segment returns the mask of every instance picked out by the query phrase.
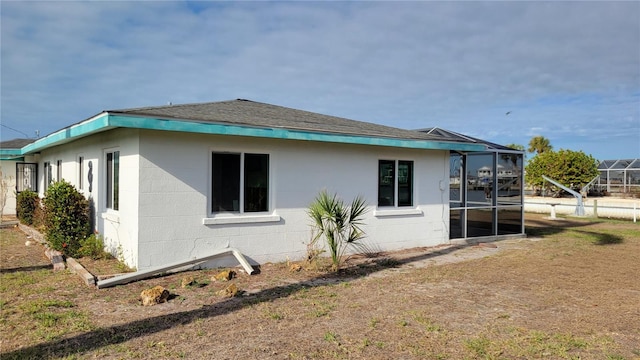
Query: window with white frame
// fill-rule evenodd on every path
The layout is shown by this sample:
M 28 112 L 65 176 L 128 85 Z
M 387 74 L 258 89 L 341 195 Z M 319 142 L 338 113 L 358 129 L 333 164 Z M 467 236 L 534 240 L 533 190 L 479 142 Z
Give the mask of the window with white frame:
M 52 183 L 53 182 L 52 177 L 52 168 L 50 162 L 44 162 L 44 187 L 43 191 L 46 192 L 48 188 Z
M 378 207 L 402 207 L 413 206 L 413 161 L 399 160 L 379 160 L 378 173 Z
M 106 162 L 105 160 L 106 167 L 105 171 L 106 177 L 106 200 L 105 204 L 107 209 L 119 210 L 119 151 L 112 151 L 106 153 Z
M 269 210 L 269 154 L 212 152 L 212 190 L 211 213 L 230 212 L 242 213 L 253 212 L 265 212 Z

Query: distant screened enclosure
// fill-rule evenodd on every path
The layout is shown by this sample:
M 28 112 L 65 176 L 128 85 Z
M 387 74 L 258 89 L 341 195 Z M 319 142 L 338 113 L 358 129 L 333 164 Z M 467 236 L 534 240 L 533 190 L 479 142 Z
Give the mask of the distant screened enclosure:
M 450 200 L 450 239 L 461 239 L 481 237 L 498 237 L 510 235 L 524 235 L 524 210 L 523 203 L 524 179 L 523 162 L 524 152 L 438 128 L 434 128 L 420 131 L 444 136 L 454 141 L 470 141 L 487 145 L 487 150 L 483 152 L 450 152 L 450 174 L 449 178 Z
M 599 177 L 596 184 L 600 191 L 606 191 L 610 193 L 631 193 L 640 194 L 640 159 L 620 159 L 618 160 L 607 160 L 601 161 L 598 167 Z

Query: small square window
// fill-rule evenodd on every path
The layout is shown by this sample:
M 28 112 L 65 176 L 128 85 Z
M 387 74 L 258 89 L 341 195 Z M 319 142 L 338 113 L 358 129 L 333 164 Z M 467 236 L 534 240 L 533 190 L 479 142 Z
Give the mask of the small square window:
M 237 212 L 241 213 L 250 212 L 266 212 L 269 208 L 269 154 L 212 153 L 212 212 Z

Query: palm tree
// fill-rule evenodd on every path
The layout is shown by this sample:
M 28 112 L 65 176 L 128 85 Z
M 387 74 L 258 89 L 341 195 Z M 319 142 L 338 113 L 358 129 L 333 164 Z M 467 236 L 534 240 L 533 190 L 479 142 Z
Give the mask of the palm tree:
M 525 149 L 524 145 L 512 143 L 505 146 L 516 150 L 524 151 Z
M 348 208 L 340 198 L 335 194 L 331 196 L 326 191 L 322 191 L 308 208 L 308 214 L 313 221 L 313 226 L 317 232 L 312 241 L 317 241 L 320 237 L 324 236 L 330 251 L 334 271 L 340 270 L 341 258 L 348 245 L 357 245 L 358 241 L 364 238 L 365 235 L 361 228 L 363 224 L 363 217 L 367 210 L 366 204 L 363 198 L 359 196 L 354 199 Z
M 531 139 L 529 143 L 528 152 L 539 154 L 543 153 L 547 151 L 551 151 L 553 147 L 550 143 L 549 139 L 548 139 L 543 136 L 536 136 Z

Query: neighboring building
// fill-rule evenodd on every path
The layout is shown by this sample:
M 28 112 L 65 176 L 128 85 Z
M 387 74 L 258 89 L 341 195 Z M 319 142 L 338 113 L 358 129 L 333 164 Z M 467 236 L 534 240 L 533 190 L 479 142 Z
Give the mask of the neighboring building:
M 617 160 L 605 160 L 600 162 L 598 166 L 599 176 L 594 183 L 595 187 L 600 191 L 605 191 L 608 193 L 623 193 L 640 194 L 640 159 L 619 159 Z
M 2 214 L 15 216 L 16 212 L 16 196 L 18 192 L 25 190 L 31 190 L 36 191 L 37 175 L 37 164 L 33 163 L 34 155 L 23 155 L 21 149 L 25 146 L 34 142 L 36 139 L 15 139 L 1 142 L 0 143 L 0 169 L 2 181 L 8 186 L 6 194 L 6 202 Z
M 465 139 L 405 130 L 239 99 L 230 101 L 106 111 L 22 147 L 17 155 L 34 158 L 38 165 L 38 192 L 42 195 L 52 181 L 64 179 L 75 185 L 92 203 L 95 209 L 95 230 L 102 234 L 110 250 L 120 249 L 127 264 L 142 269 L 204 255 L 220 248 L 235 247 L 254 263 L 303 258 L 312 235 L 306 209 L 320 191 L 326 189 L 348 201 L 360 194 L 369 202 L 364 228 L 368 247 L 374 250 L 393 250 L 450 243 L 450 238 L 459 238 L 460 218 L 455 225 L 456 237 L 449 228 L 450 154 L 486 154 L 487 144 Z M 519 209 L 520 224 L 511 231 L 497 231 L 486 235 L 523 236 L 521 195 L 519 205 L 510 204 Z M 485 201 L 484 207 L 495 213 L 500 206 Z

